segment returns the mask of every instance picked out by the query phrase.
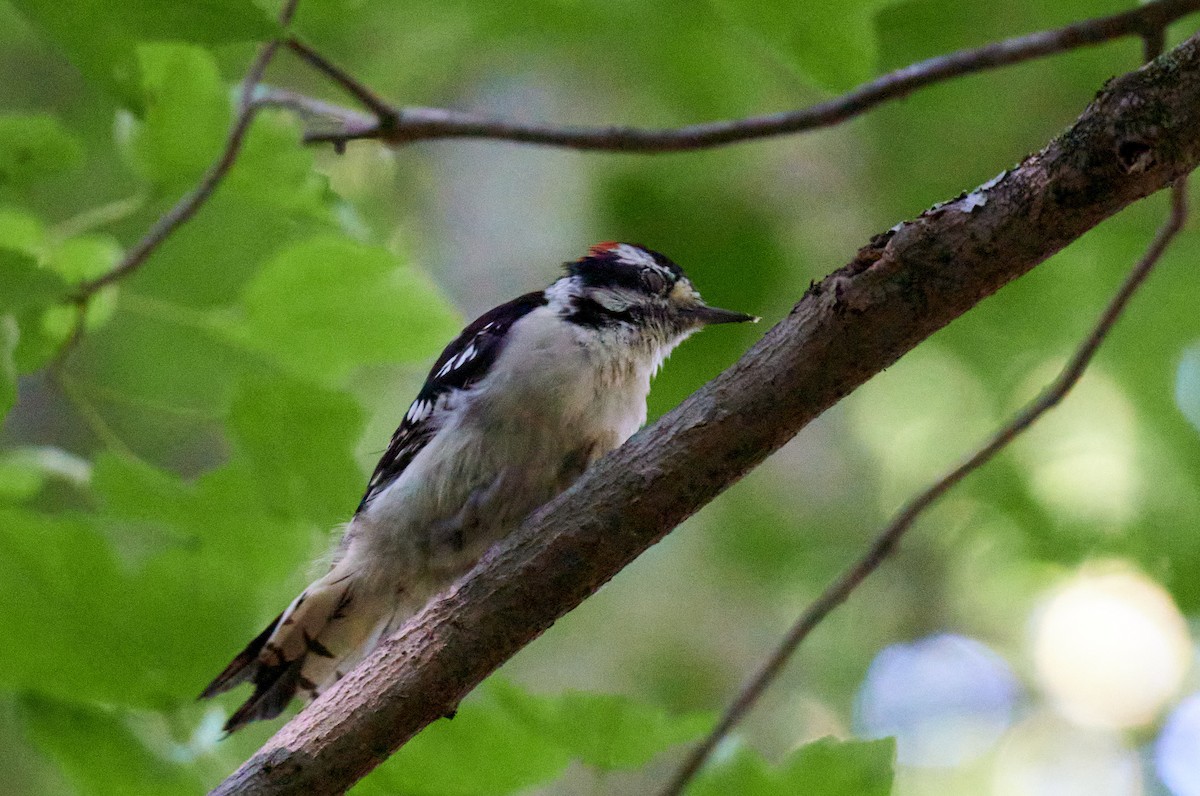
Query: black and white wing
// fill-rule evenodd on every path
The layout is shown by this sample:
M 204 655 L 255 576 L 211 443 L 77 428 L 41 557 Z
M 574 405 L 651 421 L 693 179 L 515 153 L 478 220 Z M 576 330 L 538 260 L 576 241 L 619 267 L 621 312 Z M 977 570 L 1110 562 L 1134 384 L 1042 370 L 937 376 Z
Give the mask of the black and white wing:
M 455 391 L 467 390 L 480 381 L 488 372 L 503 349 L 509 329 L 519 319 L 547 302 L 543 291 L 524 295 L 492 309 L 471 323 L 442 353 L 433 366 L 423 387 L 411 405 L 376 467 L 356 512 L 361 512 L 375 496 L 393 482 L 433 437 L 442 424 L 442 411 Z

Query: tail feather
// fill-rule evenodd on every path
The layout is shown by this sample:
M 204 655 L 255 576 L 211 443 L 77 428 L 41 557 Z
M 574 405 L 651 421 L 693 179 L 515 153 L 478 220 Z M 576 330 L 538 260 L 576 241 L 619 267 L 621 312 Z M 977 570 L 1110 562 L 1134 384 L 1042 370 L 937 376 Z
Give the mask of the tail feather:
M 253 640 L 227 666 L 205 689 L 199 696 L 199 699 L 208 699 L 225 692 L 250 679 L 255 674 L 255 665 L 263 648 L 283 617 L 281 613 Z
M 310 585 L 286 610 L 249 644 L 203 692 L 201 698 L 212 697 L 247 681 L 253 681 L 254 692 L 227 721 L 224 730 L 229 733 L 254 720 L 274 718 L 280 714 L 295 697 L 313 699 L 343 674 L 349 662 L 357 660 L 376 627 L 384 620 L 386 611 L 380 603 L 356 592 L 356 579 L 336 568 L 323 578 Z

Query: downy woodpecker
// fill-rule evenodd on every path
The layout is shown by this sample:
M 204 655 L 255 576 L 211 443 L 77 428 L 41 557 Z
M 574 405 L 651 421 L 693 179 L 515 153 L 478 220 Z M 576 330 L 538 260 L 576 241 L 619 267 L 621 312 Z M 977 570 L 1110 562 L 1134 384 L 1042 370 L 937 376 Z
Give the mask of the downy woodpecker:
M 310 700 L 334 683 L 374 646 L 474 564 L 489 546 L 515 529 L 530 512 L 568 487 L 593 461 L 625 442 L 645 421 L 650 380 L 672 349 L 688 336 L 708 324 L 753 321 L 753 316 L 707 306 L 678 265 L 662 255 L 639 245 L 611 242 L 594 245 L 586 256 L 567 264 L 565 274 L 544 290 L 526 294 L 484 313 L 442 352 L 370 478 L 366 491 L 334 554 L 331 570 L 304 590 L 201 694 L 208 698 L 249 680 L 255 691 L 224 725 L 229 733 L 251 721 L 276 717 L 296 695 Z

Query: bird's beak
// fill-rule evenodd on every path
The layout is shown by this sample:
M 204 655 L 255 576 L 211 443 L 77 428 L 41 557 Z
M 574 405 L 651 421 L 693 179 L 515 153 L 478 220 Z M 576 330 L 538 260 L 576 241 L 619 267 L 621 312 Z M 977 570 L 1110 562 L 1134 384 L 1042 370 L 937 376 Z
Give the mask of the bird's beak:
M 694 307 L 689 308 L 687 314 L 701 325 L 751 322 L 756 323 L 760 320 L 758 317 L 743 313 L 709 306 L 698 302 Z

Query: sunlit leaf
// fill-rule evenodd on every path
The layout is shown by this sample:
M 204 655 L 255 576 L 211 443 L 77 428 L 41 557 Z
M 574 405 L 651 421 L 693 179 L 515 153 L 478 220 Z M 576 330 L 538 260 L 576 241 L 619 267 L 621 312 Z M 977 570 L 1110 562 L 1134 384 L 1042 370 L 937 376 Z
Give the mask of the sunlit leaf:
M 413 796 L 500 796 L 550 781 L 560 775 L 570 761 L 570 754 L 539 728 L 530 726 L 504 705 L 483 695 L 463 703 L 453 719 L 435 722 L 402 748 L 352 792 L 357 795 L 403 793 Z
M 8 249 L 35 257 L 41 254 L 46 245 L 46 228 L 41 219 L 29 212 L 10 207 L 0 208 L 0 249 Z
M 0 452 L 0 502 L 16 503 L 29 499 L 38 493 L 46 483 L 52 479 L 61 480 L 79 488 L 85 487 L 90 479 L 91 471 L 90 463 L 61 449 L 47 446 L 13 447 Z
M 86 234 L 66 239 L 55 246 L 47 261 L 47 267 L 59 274 L 64 280 L 73 285 L 98 277 L 112 269 L 119 261 L 122 255 L 122 248 L 116 239 L 108 235 Z
M 281 358 L 293 371 L 323 380 L 337 380 L 355 365 L 420 360 L 431 356 L 457 332 L 458 321 L 429 280 L 382 249 L 358 244 L 342 238 L 322 236 L 289 247 L 264 266 L 246 290 L 242 302 L 244 319 L 237 331 L 247 346 L 258 347 Z
M 788 796 L 779 782 L 777 774 L 770 770 L 765 760 L 745 747 L 738 747 L 730 753 L 720 754 L 705 767 L 688 786 L 685 792 L 688 796 L 723 796 L 734 793 L 747 796 Z
M 145 113 L 135 133 L 133 145 L 138 165 L 153 182 L 174 188 L 177 184 L 192 181 L 213 162 L 221 148 L 230 119 L 229 98 L 212 55 L 200 47 L 177 44 L 141 45 L 138 55 L 145 97 Z
M 537 727 L 576 759 L 602 770 L 635 768 L 643 765 L 668 748 L 697 738 L 710 728 L 714 720 L 709 714 L 670 715 L 660 708 L 618 695 L 570 692 L 559 695 L 535 696 L 500 681 L 488 683 L 491 693 L 513 713 Z
M 778 767 L 772 767 L 758 755 L 745 747 L 738 747 L 723 755 L 719 753 L 687 788 L 687 796 L 717 796 L 734 793 L 752 796 L 791 796 L 796 793 L 817 796 L 888 796 L 892 789 L 895 744 L 892 740 L 872 741 L 841 741 L 825 738 L 802 746 L 793 752 Z
M 790 792 L 809 794 L 813 796 L 888 796 L 892 790 L 893 764 L 895 757 L 895 742 L 890 739 L 875 741 L 838 741 L 829 737 L 802 746 L 792 754 L 783 766 L 782 779 L 790 788 Z

